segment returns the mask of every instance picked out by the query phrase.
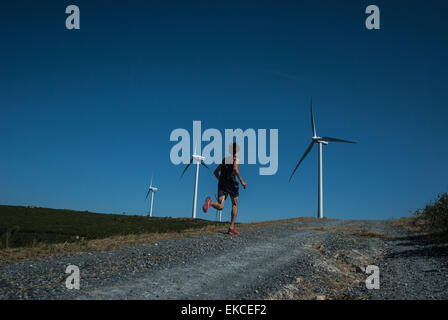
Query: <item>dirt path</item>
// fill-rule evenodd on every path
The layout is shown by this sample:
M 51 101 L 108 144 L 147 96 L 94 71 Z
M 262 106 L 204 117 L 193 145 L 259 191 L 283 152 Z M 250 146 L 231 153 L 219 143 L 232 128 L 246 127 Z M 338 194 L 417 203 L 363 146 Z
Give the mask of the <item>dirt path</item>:
M 221 233 L 174 240 L 101 252 L 88 252 L 73 256 L 63 256 L 37 261 L 0 265 L 0 299 L 7 299 L 332 299 L 448 299 L 448 262 L 447 248 L 429 243 L 386 221 L 371 221 L 309 220 L 298 223 L 280 224 L 246 230 L 239 236 L 229 236 Z M 81 275 L 81 290 L 68 290 L 65 286 L 65 268 L 71 264 L 79 266 Z M 365 272 L 366 265 L 377 265 L 380 271 L 380 290 L 367 290 L 365 281 L 368 276 Z

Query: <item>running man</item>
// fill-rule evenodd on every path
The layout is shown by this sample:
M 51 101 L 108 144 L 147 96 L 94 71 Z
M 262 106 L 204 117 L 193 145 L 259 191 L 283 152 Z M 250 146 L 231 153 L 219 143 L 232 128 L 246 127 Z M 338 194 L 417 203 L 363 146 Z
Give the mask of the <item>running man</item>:
M 227 234 L 234 235 L 238 235 L 239 233 L 235 228 L 235 223 L 237 215 L 239 190 L 239 184 L 236 178 L 237 176 L 241 183 L 244 189 L 245 189 L 247 185 L 243 180 L 238 169 L 239 159 L 238 157 L 239 147 L 237 143 L 232 143 L 229 147 L 230 154 L 233 155 L 224 159 L 214 172 L 214 174 L 218 180 L 218 202 L 212 202 L 211 197 L 207 197 L 202 209 L 206 213 L 210 207 L 212 207 L 218 210 L 222 210 L 228 195 L 230 195 L 232 202 L 231 223 Z

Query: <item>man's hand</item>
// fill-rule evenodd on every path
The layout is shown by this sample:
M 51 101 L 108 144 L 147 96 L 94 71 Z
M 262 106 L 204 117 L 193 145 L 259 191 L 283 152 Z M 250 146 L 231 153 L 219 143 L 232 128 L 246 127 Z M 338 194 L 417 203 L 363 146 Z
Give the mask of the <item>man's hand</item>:
M 244 189 L 246 188 L 247 184 L 243 181 L 241 181 L 241 183 Z

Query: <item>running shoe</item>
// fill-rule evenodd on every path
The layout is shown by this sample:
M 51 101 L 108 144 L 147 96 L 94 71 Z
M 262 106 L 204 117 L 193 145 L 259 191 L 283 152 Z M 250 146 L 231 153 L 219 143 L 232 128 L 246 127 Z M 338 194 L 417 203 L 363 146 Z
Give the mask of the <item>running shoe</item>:
M 211 205 L 212 200 L 211 197 L 207 197 L 204 204 L 202 208 L 205 213 L 207 212 Z
M 235 229 L 230 229 L 229 227 L 228 234 L 231 235 L 239 235 L 240 233 Z

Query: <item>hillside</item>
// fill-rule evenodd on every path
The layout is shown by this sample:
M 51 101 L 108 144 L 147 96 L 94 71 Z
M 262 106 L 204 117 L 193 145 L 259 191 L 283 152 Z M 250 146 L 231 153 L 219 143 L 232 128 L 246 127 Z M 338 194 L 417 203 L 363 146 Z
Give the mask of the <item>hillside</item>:
M 0 205 L 0 235 L 2 239 L 2 247 L 5 247 L 6 233 L 8 233 L 8 248 L 14 248 L 35 246 L 39 244 L 62 243 L 69 243 L 118 236 L 154 233 L 180 232 L 190 229 L 199 229 L 211 225 L 216 226 L 216 222 L 198 219 L 161 218 L 138 216 L 133 216 L 75 211 L 72 210 Z

